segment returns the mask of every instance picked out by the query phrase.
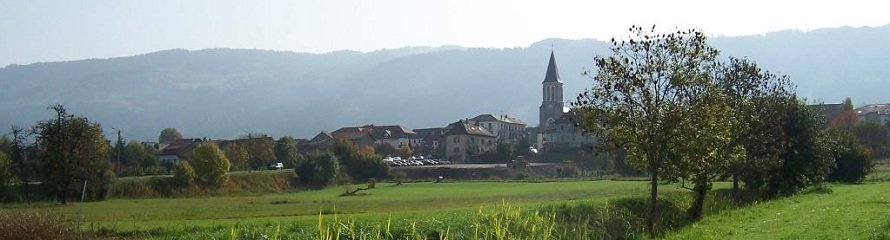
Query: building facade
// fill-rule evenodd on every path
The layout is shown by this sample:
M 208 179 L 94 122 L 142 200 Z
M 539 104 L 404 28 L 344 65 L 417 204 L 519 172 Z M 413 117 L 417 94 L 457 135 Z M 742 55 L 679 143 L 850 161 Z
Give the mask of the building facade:
M 449 129 L 442 135 L 444 136 L 445 154 L 447 159 L 455 163 L 465 163 L 475 156 L 494 149 L 496 145 L 495 136 L 485 128 L 469 121 L 462 120 L 451 124 L 445 128 Z
M 470 120 L 483 127 L 495 136 L 497 142 L 514 143 L 525 137 L 524 131 L 525 131 L 526 124 L 520 120 L 515 118 L 512 118 L 506 115 L 483 114 L 471 119 Z

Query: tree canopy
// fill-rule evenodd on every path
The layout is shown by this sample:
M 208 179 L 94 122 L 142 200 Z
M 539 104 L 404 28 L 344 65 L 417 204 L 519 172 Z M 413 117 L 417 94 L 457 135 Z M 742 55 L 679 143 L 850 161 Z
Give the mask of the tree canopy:
M 49 185 L 55 197 L 65 205 L 69 199 L 78 198 L 83 182 L 87 182 L 87 194 L 85 198 L 91 200 L 103 200 L 106 196 L 110 182 L 114 176 L 106 156 L 108 149 L 101 127 L 98 123 L 90 122 L 87 118 L 68 114 L 66 109 L 61 105 L 56 105 L 49 108 L 56 112 L 56 118 L 39 122 L 34 127 L 38 149 L 37 157 L 44 182 Z
M 158 138 L 158 142 L 163 143 L 173 142 L 174 141 L 183 138 L 182 134 L 176 129 L 171 127 L 169 127 L 162 130 Z
M 231 166 L 230 162 L 216 144 L 207 142 L 209 143 L 202 143 L 195 149 L 189 164 L 194 169 L 196 182 L 202 183 L 206 185 L 219 187 L 226 183 L 229 177 L 228 173 Z

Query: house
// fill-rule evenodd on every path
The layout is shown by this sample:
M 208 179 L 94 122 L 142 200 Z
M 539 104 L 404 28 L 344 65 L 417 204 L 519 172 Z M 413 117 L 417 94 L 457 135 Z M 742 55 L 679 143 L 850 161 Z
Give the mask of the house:
M 403 145 L 412 146 L 419 144 L 420 140 L 415 137 L 416 133 L 412 130 L 400 125 L 386 125 L 382 126 L 370 125 L 365 125 L 360 127 L 343 127 L 331 133 L 334 139 L 348 139 L 358 146 L 372 146 L 375 144 L 389 144 L 397 148 Z
M 446 132 L 447 128 L 425 128 L 423 129 L 414 129 L 416 139 L 419 139 L 419 144 L 415 145 L 415 153 L 421 155 L 432 156 L 436 158 L 440 156 L 445 156 L 443 149 L 444 136 L 442 135 Z
M 482 114 L 471 119 L 470 119 L 486 129 L 491 133 L 495 135 L 497 141 L 499 142 L 514 143 L 525 137 L 524 133 L 526 124 L 520 120 L 515 118 L 512 118 L 506 115 Z
M 414 147 L 420 144 L 420 139 L 416 137 L 416 132 L 410 129 L 400 125 L 379 126 L 369 125 L 372 135 L 376 139 L 375 144 L 382 144 L 387 143 L 397 148 L 403 145 Z
M 157 156 L 162 163 L 171 163 L 184 160 L 189 159 L 192 155 L 197 146 L 206 141 L 198 138 L 197 138 L 191 139 L 178 139 L 168 143 L 164 143 L 159 146 L 158 152 Z
M 376 139 L 373 134 L 371 129 L 366 126 L 361 127 L 343 127 L 330 133 L 333 139 L 343 139 L 349 141 L 360 148 L 362 147 L 369 146 L 373 147 L 376 141 Z
M 870 104 L 854 109 L 857 114 L 860 120 L 869 120 L 876 121 L 882 124 L 887 124 L 890 120 L 890 104 Z
M 322 131 L 311 139 L 305 142 L 299 143 L 297 149 L 302 154 L 306 154 L 316 152 L 327 152 L 333 142 L 333 137 L 331 133 L 326 131 Z
M 465 120 L 461 120 L 449 125 L 447 131 L 443 133 L 444 138 L 445 152 L 446 159 L 456 163 L 464 163 L 474 156 L 494 149 L 496 145 L 495 140 L 495 135 L 491 133 L 485 128 L 481 126 Z

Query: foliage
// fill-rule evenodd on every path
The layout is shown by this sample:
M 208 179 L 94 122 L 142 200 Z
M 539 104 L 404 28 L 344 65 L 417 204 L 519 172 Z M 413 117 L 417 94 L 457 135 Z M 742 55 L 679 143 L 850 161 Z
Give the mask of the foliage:
M 680 146 L 702 143 L 712 139 L 730 137 L 725 135 L 709 136 L 688 130 L 700 126 L 689 115 L 701 115 L 700 111 L 715 113 L 726 108 L 714 92 L 713 72 L 718 51 L 707 45 L 705 34 L 695 30 L 681 30 L 674 33 L 660 34 L 637 27 L 630 27 L 632 35 L 629 40 L 619 42 L 612 39 L 612 55 L 595 58 L 597 69 L 594 85 L 585 92 L 579 95 L 574 103 L 582 115 L 581 127 L 601 137 L 604 143 L 598 147 L 605 151 L 627 149 L 629 163 L 641 170 L 645 170 L 650 176 L 650 199 L 647 225 L 650 235 L 654 234 L 654 223 L 658 181 L 660 177 L 684 177 L 695 173 L 660 176 L 667 169 L 693 169 L 676 165 L 682 161 L 696 161 L 701 160 L 684 157 Z M 719 128 L 707 134 L 724 134 Z M 727 125 L 727 122 L 707 121 L 719 125 Z M 714 148 L 703 149 L 702 152 L 714 152 Z M 722 150 L 723 146 L 711 145 Z
M 279 138 L 275 146 L 275 156 L 278 162 L 282 162 L 285 168 L 294 168 L 298 163 L 299 158 L 298 153 L 296 142 L 293 137 L 289 136 L 286 136 Z
M 387 177 L 389 170 L 389 166 L 378 156 L 368 151 L 363 151 L 348 140 L 335 140 L 330 149 L 330 151 L 339 161 L 342 171 L 355 180 L 360 181 L 364 181 L 373 178 L 377 178 L 381 179 Z
M 300 180 L 307 188 L 315 189 L 319 189 L 323 188 L 332 182 L 340 172 L 340 166 L 339 161 L 335 155 L 331 153 L 321 153 L 317 152 L 305 155 L 301 164 L 294 169 Z
M 111 166 L 107 160 L 106 155 L 108 148 L 100 125 L 85 118 L 68 114 L 65 108 L 59 104 L 51 107 L 57 114 L 57 118 L 38 122 L 34 128 L 37 138 L 39 171 L 44 182 L 52 186 L 50 193 L 63 203 L 67 205 L 68 200 L 79 196 L 82 185 L 86 180 L 87 194 L 84 198 L 91 201 L 102 200 L 106 197 L 108 186 L 113 179 L 114 175 L 111 171 Z
M 249 169 L 260 170 L 267 168 L 271 164 L 277 161 L 275 153 L 275 146 L 278 144 L 272 138 L 262 134 L 252 134 L 252 133 L 233 142 L 240 143 L 247 151 Z
M 400 145 L 398 151 L 400 157 L 404 159 L 407 159 L 414 155 L 414 151 L 411 146 L 407 145 Z
M 786 115 L 783 124 L 783 133 L 787 144 L 786 149 L 779 157 L 781 165 L 768 170 L 768 175 L 764 177 L 767 186 L 748 185 L 754 189 L 762 187 L 767 197 L 786 196 L 811 186 L 818 185 L 825 181 L 830 170 L 834 164 L 834 149 L 835 143 L 822 132 L 821 116 L 814 110 L 801 103 L 788 105 L 784 110 Z
M 870 149 L 874 158 L 877 159 L 883 159 L 890 158 L 890 128 L 875 121 L 869 120 L 860 121 L 852 126 L 851 130 L 857 141 Z
M 228 180 L 228 173 L 231 166 L 230 162 L 216 144 L 208 142 L 206 143 L 201 143 L 195 150 L 190 160 L 190 164 L 195 172 L 195 181 L 209 186 L 219 187 L 223 186 Z
M 162 130 L 159 135 L 158 140 L 159 143 L 167 143 L 172 142 L 176 140 L 182 139 L 183 137 L 182 135 L 177 129 L 168 127 Z
M 839 146 L 837 146 L 835 156 L 835 165 L 828 176 L 828 181 L 838 182 L 857 183 L 863 181 L 872 168 L 874 164 L 872 160 L 871 153 L 868 147 L 858 142 L 853 135 L 847 129 L 831 129 L 829 132 L 830 137 L 836 141 Z
M 192 185 L 196 178 L 196 172 L 187 161 L 179 161 L 174 163 L 172 171 L 173 177 L 173 182 L 175 186 L 179 187 L 183 187 Z
M 227 158 L 230 160 L 231 166 L 231 171 L 238 171 L 249 170 L 251 169 L 248 163 L 249 155 L 246 148 L 240 144 L 233 142 L 225 145 L 222 149 Z
M 5 151 L 0 151 L 0 200 L 1 200 L 10 194 L 8 186 L 13 184 L 14 179 L 11 167 L 11 162 Z
M 375 152 L 381 155 L 386 156 L 390 156 L 396 153 L 397 149 L 389 143 L 385 142 L 380 144 L 376 144 L 374 147 Z

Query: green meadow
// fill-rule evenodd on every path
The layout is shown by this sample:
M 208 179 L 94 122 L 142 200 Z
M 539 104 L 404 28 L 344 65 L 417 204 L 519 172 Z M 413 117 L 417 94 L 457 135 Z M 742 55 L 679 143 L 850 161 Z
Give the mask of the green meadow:
M 378 183 L 375 188 L 350 196 L 339 196 L 344 192 L 364 185 L 332 187 L 323 190 L 270 194 L 246 194 L 208 197 L 136 199 L 111 199 L 100 202 L 75 203 L 65 206 L 38 204 L 38 208 L 60 213 L 79 223 L 81 230 L 112 238 L 175 239 L 426 239 L 605 239 L 620 238 L 645 239 L 640 223 L 642 213 L 633 209 L 642 207 L 649 187 L 645 181 L 583 180 L 529 182 L 503 181 L 462 181 L 450 182 Z M 660 198 L 667 204 L 662 213 L 660 237 L 668 239 L 890 239 L 890 181 L 884 180 L 889 169 L 881 165 L 863 184 L 830 184 L 789 197 L 769 201 L 739 204 L 719 195 L 727 192 L 730 183 L 718 182 L 709 200 L 705 219 L 695 224 L 679 220 L 689 203 L 689 192 L 671 184 L 660 186 Z M 16 211 L 21 205 L 6 205 L 1 211 Z

